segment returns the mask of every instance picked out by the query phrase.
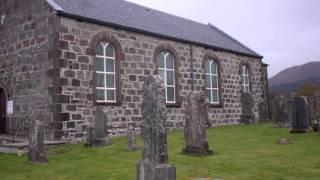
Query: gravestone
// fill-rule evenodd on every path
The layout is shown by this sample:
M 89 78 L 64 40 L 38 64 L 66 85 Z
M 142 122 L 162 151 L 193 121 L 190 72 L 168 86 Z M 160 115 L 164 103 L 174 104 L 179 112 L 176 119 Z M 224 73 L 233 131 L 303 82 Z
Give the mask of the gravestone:
M 112 144 L 112 142 L 111 138 L 108 137 L 108 130 L 107 132 L 108 126 L 108 119 L 106 114 L 103 110 L 103 107 L 98 107 L 100 106 L 96 107 L 95 118 L 95 124 L 88 127 L 87 136 L 87 144 L 84 146 L 90 146 L 88 147 L 94 146 L 101 147 L 106 146 Z
M 266 102 L 261 102 L 261 104 L 260 102 L 258 106 L 259 116 L 259 121 L 262 122 L 267 121 L 269 120 L 269 116 L 268 105 Z
M 293 101 L 292 108 L 292 128 L 291 133 L 301 133 L 310 132 L 310 120 L 309 109 L 307 101 L 305 97 L 295 97 Z
M 316 96 L 316 111 L 315 109 L 316 113 L 316 117 L 318 125 L 318 132 L 320 135 L 320 93 L 317 93 Z
M 30 124 L 29 135 L 29 149 L 28 156 L 29 160 L 35 163 L 43 163 L 47 162 L 45 150 L 45 139 L 44 141 L 45 135 L 45 128 L 43 123 L 39 120 L 31 120 Z
M 161 76 L 150 76 L 144 81 L 143 92 L 142 113 L 144 122 L 143 133 L 143 139 L 144 145 L 142 155 L 142 160 L 137 163 L 137 180 L 176 180 L 176 170 L 174 166 L 168 164 L 167 140 L 166 115 L 166 108 L 165 91 L 164 84 L 160 77 Z
M 254 101 L 252 95 L 249 93 L 242 93 L 241 95 L 242 113 L 240 122 L 245 124 L 249 124 L 255 122 L 255 116 L 253 112 Z
M 86 141 L 85 146 L 88 147 L 92 147 L 94 143 L 94 137 L 95 135 L 94 136 L 95 131 L 94 133 L 95 128 L 91 125 L 90 124 L 87 128 Z
M 316 112 L 316 100 L 314 96 L 313 98 L 309 98 L 308 100 L 309 114 L 310 125 L 313 126 L 319 126 L 317 125 Z M 317 131 L 317 127 L 315 127 L 315 131 Z
M 128 141 L 128 150 L 131 151 L 135 151 L 136 149 L 136 137 L 135 128 L 131 123 L 128 127 L 127 131 Z
M 184 153 L 195 155 L 212 155 L 214 151 L 210 150 L 209 151 L 208 139 L 207 141 L 206 130 L 206 124 L 208 117 L 208 103 L 204 95 L 196 95 L 195 93 L 191 92 L 190 92 L 186 100 L 184 105 L 185 109 L 186 121 L 186 125 L 184 129 L 184 133 L 186 146 L 183 150 Z
M 290 124 L 292 117 L 291 119 L 292 112 L 291 114 L 292 106 L 292 100 L 287 100 L 289 99 L 283 96 L 279 96 L 275 98 L 272 103 L 272 113 L 273 127 L 277 127 L 281 128 L 288 127 L 292 124 Z

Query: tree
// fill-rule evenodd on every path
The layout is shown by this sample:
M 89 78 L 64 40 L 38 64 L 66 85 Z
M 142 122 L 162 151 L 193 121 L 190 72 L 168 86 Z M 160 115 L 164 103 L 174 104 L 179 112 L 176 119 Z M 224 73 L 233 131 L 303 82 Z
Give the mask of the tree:
M 320 92 L 320 86 L 316 84 L 312 83 L 308 83 L 310 84 L 306 84 L 299 87 L 297 91 L 297 95 L 300 96 L 305 96 L 310 98 L 316 95 L 317 92 Z

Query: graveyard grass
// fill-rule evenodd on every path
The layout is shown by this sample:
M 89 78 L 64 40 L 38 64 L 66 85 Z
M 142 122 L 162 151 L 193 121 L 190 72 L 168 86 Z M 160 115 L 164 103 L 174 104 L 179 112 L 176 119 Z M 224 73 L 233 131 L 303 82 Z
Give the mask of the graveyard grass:
M 182 154 L 181 151 L 184 146 L 183 131 L 170 132 L 168 136 L 169 150 L 169 163 L 175 165 L 177 169 L 177 179 L 195 179 L 200 177 L 204 178 L 228 180 L 229 179 L 259 179 L 263 180 L 268 179 L 282 180 L 291 179 L 306 179 L 311 180 L 320 178 L 320 137 L 317 133 L 299 134 L 289 134 L 289 129 L 284 129 L 271 128 L 271 124 L 261 124 L 263 125 L 237 126 L 232 126 L 220 127 L 207 130 L 210 147 L 216 152 L 213 156 L 199 157 L 195 157 Z M 0 178 L 3 180 L 26 179 L 64 180 L 69 179 L 100 179 L 131 180 L 135 179 L 136 169 L 136 163 L 141 157 L 142 140 L 138 137 L 138 143 L 139 151 L 131 152 L 127 150 L 127 138 L 118 138 L 113 140 L 113 145 L 103 148 L 86 148 L 81 145 L 64 145 L 50 148 L 47 153 L 49 162 L 43 165 L 35 165 L 27 161 L 27 156 L 18 157 L 11 155 L 0 154 Z M 286 145 L 276 145 L 275 142 L 282 137 L 291 139 L 294 144 Z

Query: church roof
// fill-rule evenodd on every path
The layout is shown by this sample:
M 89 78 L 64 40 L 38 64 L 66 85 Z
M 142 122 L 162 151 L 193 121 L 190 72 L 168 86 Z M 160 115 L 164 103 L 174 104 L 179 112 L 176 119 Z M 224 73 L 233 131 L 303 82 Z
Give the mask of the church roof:
M 169 14 L 133 3 L 122 0 L 47 0 L 50 5 L 54 8 L 58 15 L 86 21 L 98 24 L 111 26 L 113 27 L 126 29 L 132 31 L 169 39 L 202 46 L 249 56 L 254 57 L 261 58 L 263 57 L 211 24 L 208 25 L 196 22 Z

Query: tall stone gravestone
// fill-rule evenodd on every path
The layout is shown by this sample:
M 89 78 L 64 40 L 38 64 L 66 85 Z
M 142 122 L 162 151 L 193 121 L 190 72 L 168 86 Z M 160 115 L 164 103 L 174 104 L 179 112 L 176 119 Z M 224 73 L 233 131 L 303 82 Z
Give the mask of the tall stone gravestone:
M 292 101 L 283 96 L 279 96 L 275 98 L 272 103 L 272 113 L 273 127 L 279 127 L 281 128 L 290 126 L 291 118 Z
M 269 119 L 269 108 L 267 103 L 265 102 L 261 102 L 261 104 L 260 102 L 258 106 L 259 116 L 259 121 L 261 122 L 268 121 Z
M 315 132 L 317 132 L 318 126 L 316 116 L 316 98 L 315 96 L 313 97 L 309 97 L 307 98 L 309 110 L 309 116 L 310 124 Z
M 129 124 L 127 129 L 128 143 L 128 150 L 131 151 L 135 151 L 136 149 L 136 138 L 135 127 L 131 124 Z
M 316 96 L 316 116 L 318 123 L 318 132 L 320 135 L 320 94 L 319 92 Z
M 176 170 L 174 166 L 168 164 L 167 140 L 166 117 L 166 111 L 165 90 L 163 82 L 159 76 L 149 76 L 144 83 L 143 92 L 142 113 L 144 121 L 143 134 L 143 139 L 144 145 L 142 155 L 142 160 L 137 163 L 137 180 L 176 180 Z
M 86 146 L 99 146 L 97 147 L 109 145 L 112 143 L 111 138 L 108 137 L 108 130 L 107 132 L 108 126 L 108 119 L 106 114 L 103 110 L 103 108 L 98 106 L 96 109 L 95 116 L 95 124 L 88 127 L 87 136 L 87 142 Z
M 308 105 L 307 101 L 305 97 L 295 97 L 293 101 L 292 108 L 292 128 L 291 133 L 300 133 L 309 132 L 310 130 L 310 118 Z
M 39 120 L 31 120 L 30 124 L 29 135 L 29 149 L 28 156 L 29 160 L 35 163 L 43 163 L 47 162 L 45 150 L 45 139 L 44 141 L 45 135 L 45 128 L 43 123 Z
M 241 96 L 242 112 L 241 119 L 241 123 L 248 124 L 255 122 L 255 116 L 253 112 L 254 101 L 252 95 L 249 93 L 242 93 Z
M 199 155 L 209 155 L 213 154 L 213 150 L 209 150 L 208 139 L 207 141 L 206 130 L 206 124 L 208 117 L 208 103 L 204 95 L 197 95 L 193 92 L 191 92 L 187 97 L 187 98 L 184 105 L 185 109 L 186 121 L 186 125 L 184 131 L 185 140 L 186 146 L 182 151 L 188 154 Z

